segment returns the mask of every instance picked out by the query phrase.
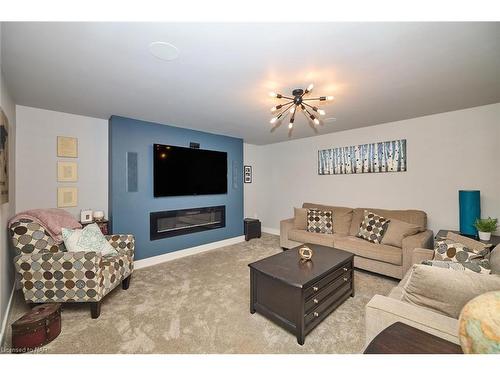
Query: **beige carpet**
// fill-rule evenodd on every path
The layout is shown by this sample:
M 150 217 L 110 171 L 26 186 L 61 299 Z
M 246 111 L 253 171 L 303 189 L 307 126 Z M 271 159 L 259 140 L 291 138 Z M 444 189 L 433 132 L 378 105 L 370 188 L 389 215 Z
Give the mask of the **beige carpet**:
M 307 336 L 304 346 L 299 346 L 294 336 L 258 314 L 250 315 L 249 310 L 249 271 L 247 264 L 281 251 L 278 236 L 264 234 L 261 238 L 161 264 L 134 272 L 129 290 L 116 289 L 104 299 L 100 319 L 91 320 L 89 307 L 81 304 L 64 305 L 62 316 L 62 332 L 58 338 L 44 348 L 50 353 L 360 353 L 364 344 L 364 307 L 374 294 L 387 294 L 395 284 L 395 280 L 360 271 L 355 272 L 356 297 L 349 299 L 335 311 Z M 20 317 L 27 309 L 20 292 L 16 292 L 10 322 Z M 7 330 L 6 344 L 10 344 L 10 329 Z

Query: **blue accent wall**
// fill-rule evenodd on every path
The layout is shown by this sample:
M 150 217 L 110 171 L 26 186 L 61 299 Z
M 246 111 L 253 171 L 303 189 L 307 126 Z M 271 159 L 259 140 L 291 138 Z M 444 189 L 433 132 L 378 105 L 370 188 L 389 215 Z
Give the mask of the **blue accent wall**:
M 113 233 L 130 233 L 136 236 L 136 259 L 142 259 L 242 235 L 243 231 L 243 139 L 241 139 L 116 116 L 112 116 L 109 121 L 109 205 L 108 212 Z M 189 147 L 190 142 L 199 143 L 201 149 L 221 151 L 227 152 L 228 160 L 228 185 L 227 194 L 215 195 L 169 197 L 153 198 L 153 143 Z M 150 212 L 178 209 L 213 206 L 226 205 L 226 227 L 168 238 L 150 241 Z M 137 152 L 138 188 L 136 192 L 127 192 L 127 152 Z M 233 179 L 234 168 L 236 173 Z

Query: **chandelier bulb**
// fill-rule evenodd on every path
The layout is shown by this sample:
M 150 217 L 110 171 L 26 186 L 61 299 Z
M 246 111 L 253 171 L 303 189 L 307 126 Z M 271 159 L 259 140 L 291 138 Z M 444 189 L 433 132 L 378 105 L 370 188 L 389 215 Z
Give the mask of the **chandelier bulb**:
M 319 121 L 316 117 L 313 122 L 315 123 L 313 124 L 319 125 L 320 122 Z
M 292 129 L 293 128 L 293 124 L 291 121 L 288 126 L 289 129 Z
M 271 112 L 275 112 L 278 108 L 275 106 L 270 109 Z
M 325 115 L 326 113 L 324 110 L 320 109 L 317 111 L 320 115 Z
M 314 87 L 315 86 L 311 83 L 307 88 L 306 92 L 307 91 L 308 92 L 312 91 L 312 90 Z
M 290 113 L 292 113 L 293 114 L 296 110 L 296 106 L 295 105 L 290 108 Z
M 269 95 L 271 97 L 272 97 L 276 98 L 278 94 L 274 92 L 270 92 Z
M 329 101 L 334 99 L 334 96 L 327 96 L 326 99 L 327 100 Z
M 279 119 L 277 117 L 273 117 L 270 121 L 271 124 L 273 124 Z

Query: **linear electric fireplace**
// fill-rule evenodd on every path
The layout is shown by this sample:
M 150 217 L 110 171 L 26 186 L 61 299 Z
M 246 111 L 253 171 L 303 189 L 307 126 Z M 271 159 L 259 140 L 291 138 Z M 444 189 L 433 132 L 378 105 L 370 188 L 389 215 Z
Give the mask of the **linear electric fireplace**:
M 163 211 L 150 213 L 150 240 L 154 240 L 208 230 L 225 227 L 225 206 L 215 206 L 213 207 L 208 207 Z

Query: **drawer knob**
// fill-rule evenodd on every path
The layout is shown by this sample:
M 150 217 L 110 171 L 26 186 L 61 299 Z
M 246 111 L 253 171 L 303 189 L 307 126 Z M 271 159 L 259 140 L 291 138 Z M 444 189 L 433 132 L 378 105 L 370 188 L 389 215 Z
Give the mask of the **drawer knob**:
M 319 313 L 317 312 L 315 312 L 313 313 L 314 317 L 318 317 L 319 315 Z
M 314 286 L 313 289 L 313 291 L 316 291 L 314 292 L 318 291 L 318 287 Z
M 349 278 L 345 277 L 342 279 L 346 282 L 349 280 L 347 279 Z
M 343 267 L 343 271 L 347 271 L 349 270 L 345 267 Z
M 313 299 L 314 304 L 318 304 L 319 301 L 317 299 Z

